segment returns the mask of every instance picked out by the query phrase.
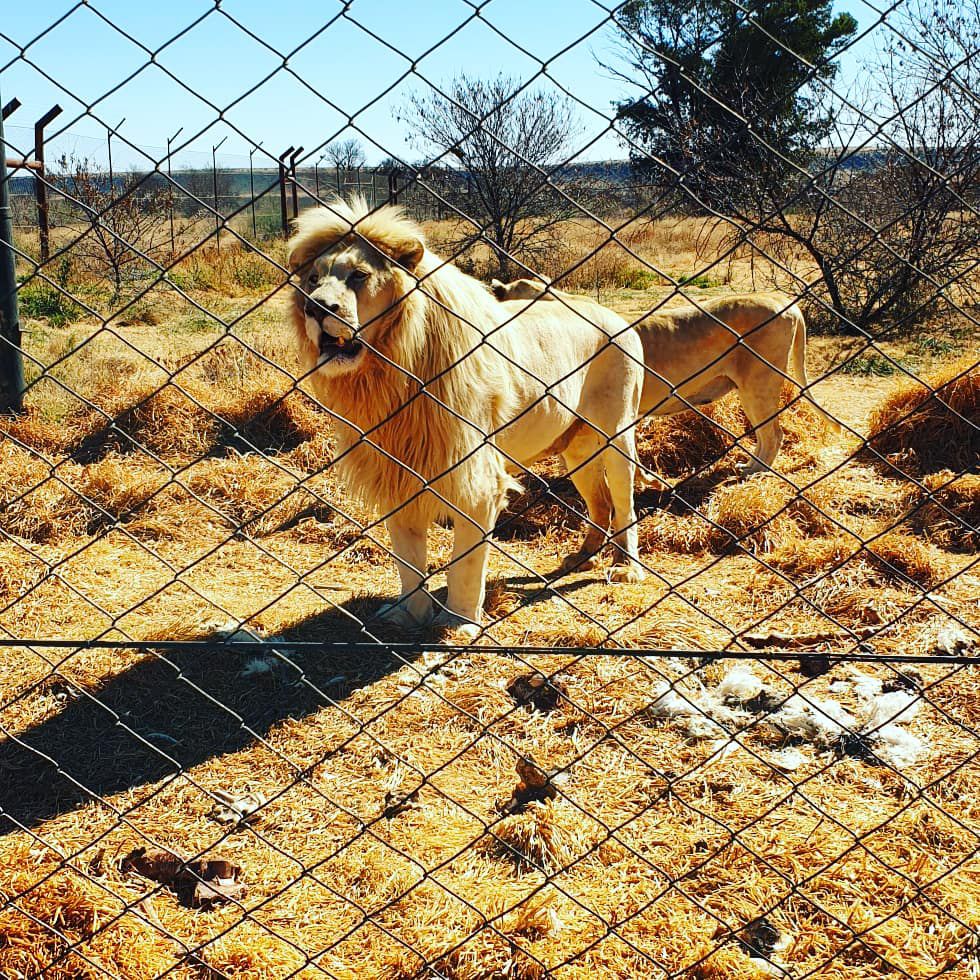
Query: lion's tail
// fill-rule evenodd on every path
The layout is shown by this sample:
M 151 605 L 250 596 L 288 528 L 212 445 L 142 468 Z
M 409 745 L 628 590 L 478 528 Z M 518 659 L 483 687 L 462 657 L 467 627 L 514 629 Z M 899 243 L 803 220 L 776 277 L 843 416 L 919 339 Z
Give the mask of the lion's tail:
M 833 433 L 838 436 L 842 435 L 844 430 L 840 422 L 821 407 L 811 393 L 806 368 L 806 356 L 807 344 L 805 319 L 798 306 L 794 304 L 785 313 L 795 321 L 795 329 L 790 354 L 789 371 L 793 379 L 800 387 L 802 396 L 825 421 Z

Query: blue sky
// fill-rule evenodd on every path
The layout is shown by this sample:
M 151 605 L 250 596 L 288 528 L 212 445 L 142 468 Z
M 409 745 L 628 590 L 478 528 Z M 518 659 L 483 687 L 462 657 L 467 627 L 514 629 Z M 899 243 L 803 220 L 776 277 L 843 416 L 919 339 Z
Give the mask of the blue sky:
M 546 63 L 548 76 L 580 100 L 574 147 L 587 159 L 621 158 L 627 154 L 609 130 L 610 104 L 628 94 L 627 85 L 600 69 L 595 58 L 612 59 L 615 39 L 607 18 L 614 0 L 494 0 L 476 5 L 462 0 L 357 0 L 345 5 L 337 0 L 224 0 L 218 9 L 211 0 L 94 0 L 88 5 L 62 0 L 6 1 L 0 31 L 0 85 L 4 103 L 16 95 L 24 105 L 7 123 L 8 141 L 18 148 L 31 145 L 33 120 L 57 101 L 65 110 L 48 131 L 67 131 L 53 143 L 48 157 L 65 150 L 100 159 L 105 156 L 105 127 L 124 121 L 113 153 L 120 166 L 132 166 L 142 159 L 125 141 L 162 156 L 167 137 L 184 127 L 175 144 L 175 166 L 210 164 L 211 146 L 227 137 L 218 155 L 219 165 L 242 166 L 250 147 L 262 142 L 255 163 L 298 143 L 310 150 L 345 131 L 351 117 L 372 163 L 389 153 L 415 160 L 421 154 L 409 145 L 394 113 L 410 93 L 431 82 L 444 83 L 460 71 L 488 77 L 502 71 L 527 81 Z M 863 0 L 844 0 L 837 9 L 850 11 L 862 27 L 874 21 L 873 9 Z M 865 41 L 842 59 L 840 87 L 858 72 Z M 141 45 L 159 51 L 154 65 Z M 93 118 L 85 116 L 85 103 L 91 104 Z M 286 69 L 281 56 L 291 52 Z

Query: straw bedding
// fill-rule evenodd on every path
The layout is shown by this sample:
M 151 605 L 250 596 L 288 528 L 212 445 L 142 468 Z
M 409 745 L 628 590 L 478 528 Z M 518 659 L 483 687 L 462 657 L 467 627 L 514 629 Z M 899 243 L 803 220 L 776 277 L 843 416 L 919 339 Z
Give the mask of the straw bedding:
M 911 379 L 886 398 L 870 419 L 868 445 L 878 459 L 907 472 L 931 473 L 941 469 L 976 470 L 980 462 L 980 367 L 973 356 L 968 356 L 921 380 Z
M 151 653 L 10 649 L 0 701 L 0 768 L 6 817 L 0 817 L 0 976 L 243 977 L 629 977 L 666 974 L 700 979 L 772 975 L 739 937 L 763 916 L 781 938 L 771 958 L 796 974 L 851 980 L 892 975 L 969 977 L 980 920 L 980 781 L 975 761 L 980 713 L 977 671 L 937 665 L 902 672 L 880 665 L 862 671 L 880 685 L 929 694 L 904 728 L 925 750 L 900 771 L 875 762 L 863 743 L 830 745 L 787 734 L 771 722 L 794 693 L 860 717 L 867 683 L 839 664 L 812 678 L 796 660 L 746 666 L 771 701 L 757 712 L 723 698 L 735 662 L 628 656 L 632 648 L 739 649 L 743 632 L 814 636 L 875 627 L 870 643 L 882 654 L 931 651 L 959 619 L 976 626 L 976 478 L 915 448 L 925 490 L 857 462 L 824 464 L 825 443 L 805 408 L 790 407 L 781 473 L 737 483 L 706 447 L 716 437 L 689 416 L 650 424 L 642 440 L 643 461 L 680 484 L 668 501 L 642 500 L 641 556 L 653 574 L 637 585 L 608 586 L 601 568 L 548 583 L 583 531 L 561 500 L 576 500 L 559 471 L 542 467 L 554 496 L 514 501 L 491 558 L 490 633 L 500 643 L 620 646 L 626 657 L 507 656 L 481 645 L 458 657 L 296 653 L 289 642 L 357 637 L 355 616 L 378 637 L 399 640 L 370 617 L 396 587 L 384 529 L 351 507 L 330 473 L 330 428 L 302 395 L 255 397 L 210 386 L 189 370 L 182 387 L 101 401 L 123 431 L 152 453 L 100 432 L 105 420 L 80 409 L 54 424 L 37 414 L 10 424 L 0 452 L 0 627 L 9 635 L 201 637 L 240 619 L 270 641 L 266 652 Z M 205 910 L 185 907 L 171 889 L 121 867 L 133 848 L 163 845 L 186 857 L 225 858 L 240 867 L 246 897 Z M 716 698 L 721 729 L 700 735 L 662 700 L 669 690 L 680 701 Z M 215 791 L 267 798 L 251 822 L 228 825 L 213 817 Z M 561 695 L 539 711 L 508 691 L 533 670 L 554 678 Z M 519 761 L 533 761 L 555 791 L 514 807 Z M 436 529 L 429 561 L 448 560 L 451 532 Z M 826 654 L 852 649 L 843 632 L 815 645 Z M 21 746 L 20 739 L 60 762 L 61 772 Z M 102 795 L 94 803 L 72 778 Z M 897 411 L 891 398 L 874 418 Z M 711 412 L 737 414 L 728 401 Z

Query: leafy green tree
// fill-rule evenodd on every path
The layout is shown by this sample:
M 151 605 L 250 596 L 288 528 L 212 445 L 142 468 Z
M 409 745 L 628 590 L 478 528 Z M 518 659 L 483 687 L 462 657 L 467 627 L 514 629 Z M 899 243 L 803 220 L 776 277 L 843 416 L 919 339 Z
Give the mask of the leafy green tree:
M 756 186 L 761 172 L 768 186 L 777 187 L 782 177 L 805 165 L 833 121 L 821 107 L 820 81 L 831 82 L 838 71 L 833 57 L 856 31 L 856 21 L 848 14 L 833 14 L 832 0 L 748 0 L 737 4 L 729 0 L 629 0 L 617 16 L 624 63 L 612 70 L 643 90 L 640 96 L 617 104 L 618 117 L 633 145 L 632 156 L 639 169 L 680 172 L 681 186 L 697 201 L 720 210 L 740 198 L 747 178 Z

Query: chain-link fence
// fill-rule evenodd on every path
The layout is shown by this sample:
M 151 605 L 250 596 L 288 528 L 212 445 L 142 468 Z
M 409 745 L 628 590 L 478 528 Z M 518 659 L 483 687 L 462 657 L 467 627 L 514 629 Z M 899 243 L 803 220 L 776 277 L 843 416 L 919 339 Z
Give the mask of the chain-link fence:
M 51 11 L 18 10 L 0 29 L 5 128 L 0 176 L 0 426 L 0 977 L 35 977 L 975 977 L 980 975 L 980 700 L 977 675 L 980 418 L 978 348 L 980 8 L 975 1 L 892 4 L 718 0 L 424 5 L 411 16 L 362 0 L 321 11 L 200 3 L 156 13 L 92 2 Z

